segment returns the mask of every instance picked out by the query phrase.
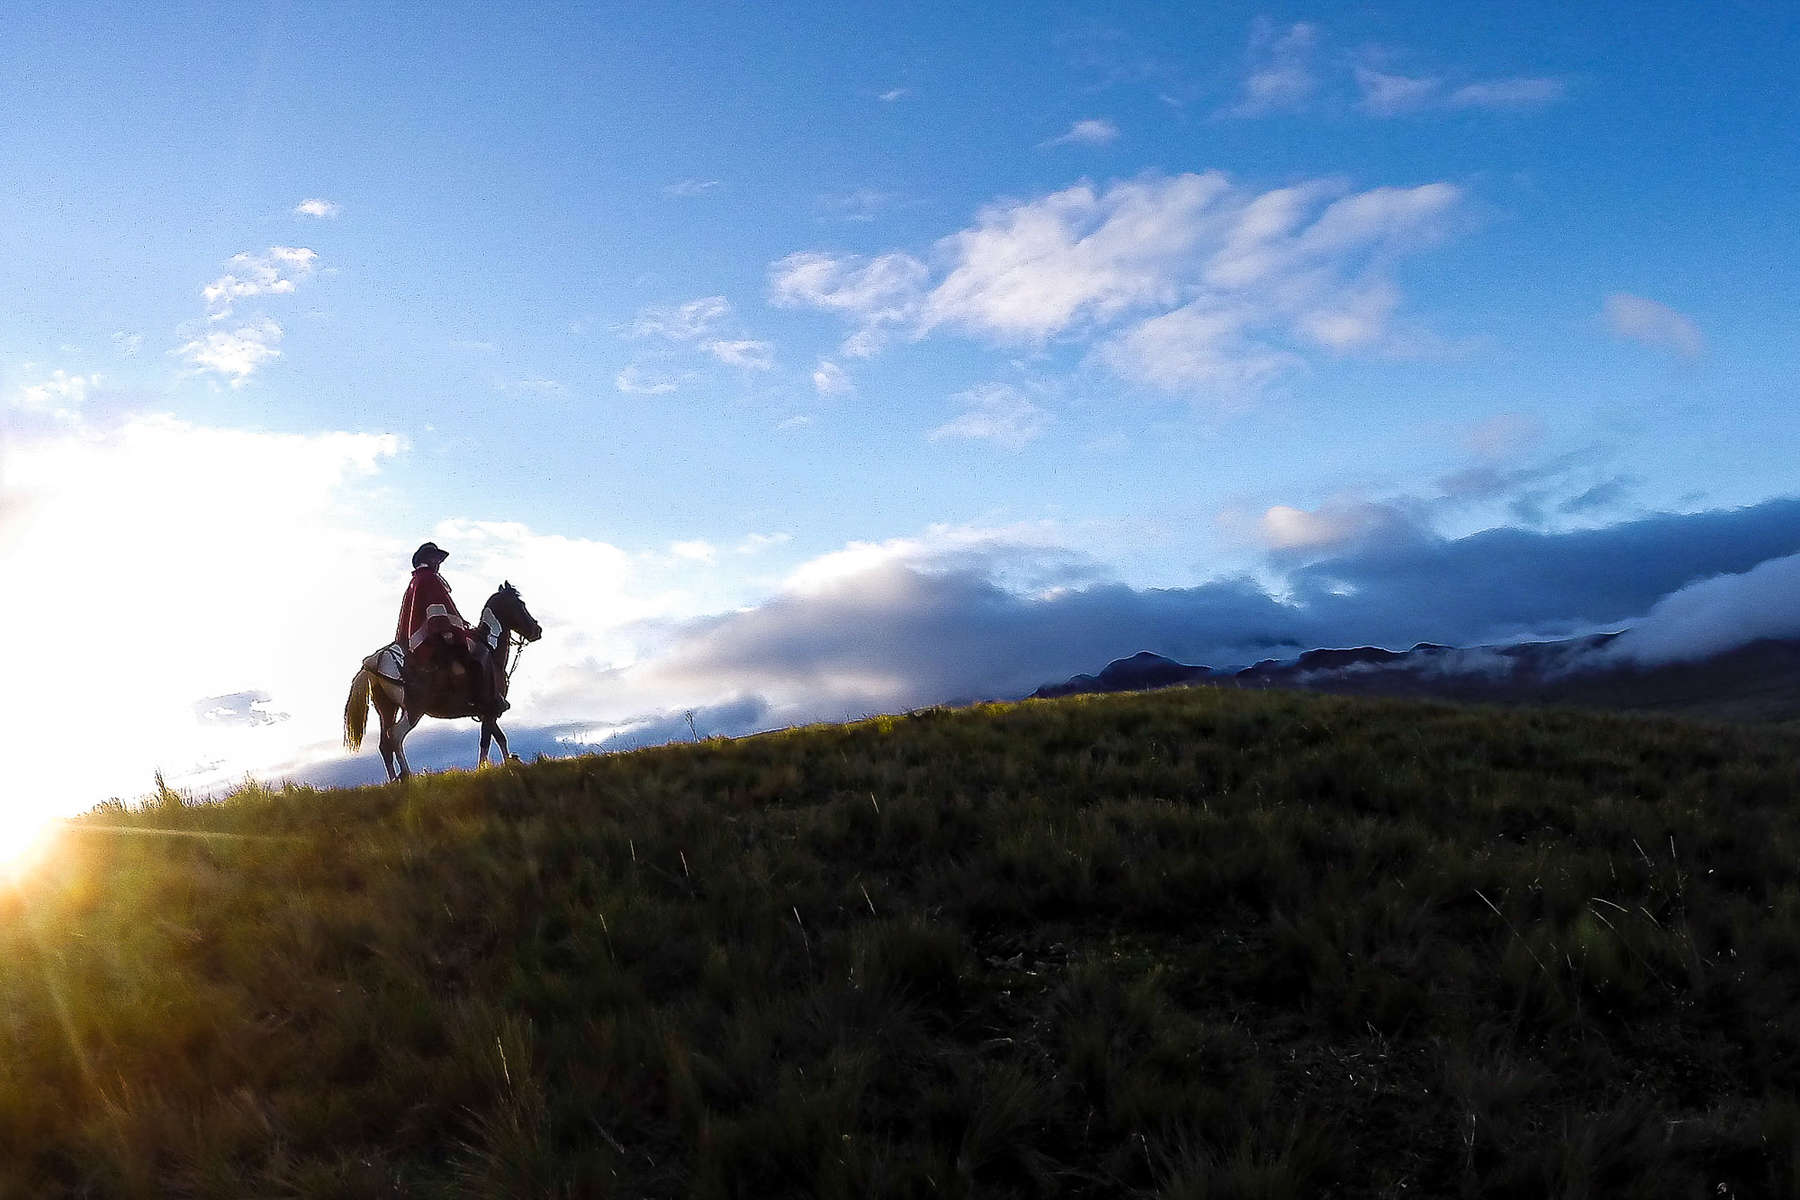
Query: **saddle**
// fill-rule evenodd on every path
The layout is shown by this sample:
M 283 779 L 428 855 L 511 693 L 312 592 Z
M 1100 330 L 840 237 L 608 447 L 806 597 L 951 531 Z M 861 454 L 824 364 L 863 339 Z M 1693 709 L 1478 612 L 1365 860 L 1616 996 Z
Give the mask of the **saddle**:
M 401 687 L 410 684 L 433 691 L 454 687 L 461 690 L 453 681 L 473 675 L 482 669 L 472 639 L 478 633 L 471 631 L 460 646 L 441 648 L 437 653 L 409 655 L 399 642 L 391 643 L 362 660 L 363 667 L 383 679 Z M 501 712 L 510 707 L 502 693 L 498 698 Z M 491 682 L 496 691 L 503 685 L 497 679 Z

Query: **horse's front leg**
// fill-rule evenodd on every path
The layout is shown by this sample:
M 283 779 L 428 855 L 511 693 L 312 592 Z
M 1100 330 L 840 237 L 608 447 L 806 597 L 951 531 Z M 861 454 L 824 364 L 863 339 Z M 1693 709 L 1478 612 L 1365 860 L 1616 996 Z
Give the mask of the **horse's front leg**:
M 494 738 L 497 742 L 500 755 L 500 761 L 504 763 L 511 758 L 506 737 L 496 720 L 492 724 Z
M 483 716 L 480 735 L 477 769 L 487 766 L 490 743 L 493 737 L 498 731 L 492 718 Z

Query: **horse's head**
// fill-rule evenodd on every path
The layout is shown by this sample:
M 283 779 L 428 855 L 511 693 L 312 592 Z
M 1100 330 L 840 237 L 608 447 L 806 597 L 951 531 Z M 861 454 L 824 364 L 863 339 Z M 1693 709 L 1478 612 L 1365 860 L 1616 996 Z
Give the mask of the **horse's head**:
M 514 586 L 509 582 L 504 582 L 488 601 L 487 606 L 508 631 L 520 633 L 528 642 L 535 642 L 542 637 L 542 627 L 531 614 Z

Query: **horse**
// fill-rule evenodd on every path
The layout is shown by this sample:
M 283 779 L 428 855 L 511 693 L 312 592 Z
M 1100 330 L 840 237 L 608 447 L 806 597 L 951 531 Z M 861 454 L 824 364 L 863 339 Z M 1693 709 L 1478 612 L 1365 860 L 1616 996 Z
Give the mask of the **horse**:
M 444 719 L 480 718 L 481 728 L 478 768 L 487 764 L 490 744 L 497 741 L 502 761 L 510 757 L 506 738 L 498 724 L 498 712 L 478 710 L 472 698 L 474 680 L 467 670 L 406 671 L 404 654 L 396 642 L 365 658 L 352 682 L 344 713 L 344 745 L 355 752 L 363 742 L 368 708 L 372 703 L 380 719 L 379 746 L 390 781 L 409 777 L 412 773 L 402 748 L 406 737 L 426 716 Z M 504 698 L 511 674 L 507 663 L 515 650 L 540 639 L 543 631 L 510 582 L 504 582 L 483 607 L 476 633 L 488 639 L 498 695 Z

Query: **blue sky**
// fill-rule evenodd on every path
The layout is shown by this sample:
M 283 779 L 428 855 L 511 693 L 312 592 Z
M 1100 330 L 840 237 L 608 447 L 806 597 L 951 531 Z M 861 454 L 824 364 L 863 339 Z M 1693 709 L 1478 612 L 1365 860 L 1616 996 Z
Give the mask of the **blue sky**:
M 1245 580 L 1324 641 L 1437 629 L 1490 639 L 1622 623 L 1651 610 L 1643 588 L 1506 611 L 1469 600 L 1457 619 L 1313 621 L 1297 573 L 1399 544 L 1464 548 L 1485 531 L 1514 530 L 1535 547 L 1609 530 L 1670 530 L 1792 493 L 1800 211 L 1800 21 L 1788 6 L 1392 5 L 1275 10 L 1260 6 L 719 5 L 638 6 L 187 5 L 139 15 L 10 4 L 1 15 L 0 546 L 9 627 L 51 628 L 20 665 L 62 680 L 12 716 L 61 761 L 8 768 L 48 806 L 144 790 L 154 768 L 196 785 L 330 759 L 343 683 L 388 631 L 412 545 L 434 536 L 470 609 L 506 573 L 551 630 L 520 673 L 517 720 L 569 745 L 709 704 L 766 724 L 1005 690 L 1026 670 L 1068 674 L 1115 650 L 1253 655 L 1269 626 L 1135 625 L 1137 609 L 1092 607 L 1093 633 L 1045 643 L 1050 605 Z M 829 623 L 944 639 L 1024 605 L 988 639 L 1019 671 L 941 677 L 871 633 L 865 661 L 782 652 Z M 1737 556 L 1702 563 L 1632 541 L 1664 592 L 1783 552 L 1757 534 Z M 79 678 L 103 662 L 130 675 L 129 708 L 73 725 L 43 700 L 80 704 Z M 137 642 L 144 624 L 206 649 L 176 666 Z

